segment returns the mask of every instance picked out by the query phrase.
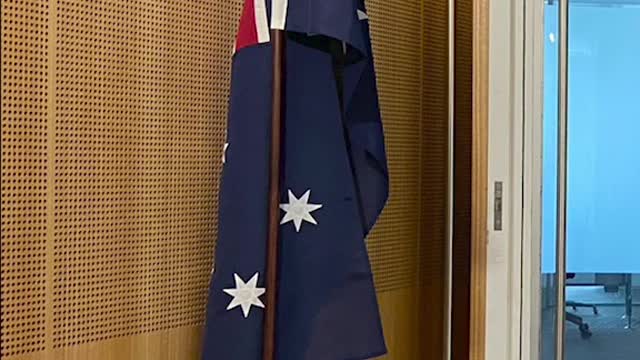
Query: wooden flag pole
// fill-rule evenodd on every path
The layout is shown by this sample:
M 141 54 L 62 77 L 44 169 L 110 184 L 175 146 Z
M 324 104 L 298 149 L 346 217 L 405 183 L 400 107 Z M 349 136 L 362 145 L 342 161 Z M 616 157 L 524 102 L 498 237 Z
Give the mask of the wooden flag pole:
M 271 40 L 273 51 L 272 113 L 269 186 L 269 211 L 266 268 L 266 298 L 263 333 L 263 360 L 275 360 L 276 319 L 278 278 L 278 241 L 280 210 L 280 199 L 281 136 L 284 113 L 285 69 L 285 44 L 286 38 L 285 31 L 274 29 L 271 32 Z

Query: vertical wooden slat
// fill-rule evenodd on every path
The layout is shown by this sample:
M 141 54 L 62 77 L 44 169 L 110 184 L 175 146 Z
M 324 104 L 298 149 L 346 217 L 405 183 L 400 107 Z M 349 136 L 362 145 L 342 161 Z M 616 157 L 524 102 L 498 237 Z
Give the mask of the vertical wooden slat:
M 473 212 L 471 262 L 471 319 L 470 360 L 484 360 L 485 355 L 486 274 L 487 264 L 487 205 L 488 183 L 488 99 L 489 67 L 488 63 L 489 43 L 489 0 L 475 0 L 473 11 L 473 151 Z
M 454 131 L 453 196 L 452 285 L 452 314 L 451 321 L 452 343 L 451 355 L 453 360 L 467 360 L 469 352 L 470 327 L 472 222 L 473 212 L 472 186 L 473 140 L 473 97 L 472 93 L 473 75 L 473 41 L 472 20 L 473 0 L 455 0 L 454 17 L 455 23 L 453 27 L 454 35 L 454 80 L 453 103 L 454 119 L 453 123 Z
M 56 176 L 55 172 L 56 162 L 55 154 L 56 130 L 56 71 L 57 17 L 57 0 L 49 0 L 48 37 L 48 69 L 47 78 L 48 88 L 47 139 L 47 230 L 46 255 L 46 282 L 45 349 L 45 357 L 49 357 L 53 348 L 54 318 L 54 268 L 55 220 L 55 186 Z

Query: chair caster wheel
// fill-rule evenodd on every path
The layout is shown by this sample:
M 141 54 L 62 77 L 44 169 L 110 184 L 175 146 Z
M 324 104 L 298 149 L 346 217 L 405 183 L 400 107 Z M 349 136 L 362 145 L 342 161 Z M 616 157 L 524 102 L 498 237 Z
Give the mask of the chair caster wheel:
M 590 330 L 589 325 L 585 323 L 586 324 L 581 324 L 579 327 L 580 334 L 582 339 L 588 339 L 592 336 L 592 332 Z

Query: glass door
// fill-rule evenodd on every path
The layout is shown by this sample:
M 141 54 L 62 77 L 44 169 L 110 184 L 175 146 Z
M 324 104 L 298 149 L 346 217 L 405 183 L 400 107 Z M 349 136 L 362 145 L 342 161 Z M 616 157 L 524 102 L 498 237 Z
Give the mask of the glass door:
M 546 0 L 544 8 L 544 70 L 542 235 L 541 324 L 541 360 L 640 360 L 640 0 L 571 0 L 567 3 Z

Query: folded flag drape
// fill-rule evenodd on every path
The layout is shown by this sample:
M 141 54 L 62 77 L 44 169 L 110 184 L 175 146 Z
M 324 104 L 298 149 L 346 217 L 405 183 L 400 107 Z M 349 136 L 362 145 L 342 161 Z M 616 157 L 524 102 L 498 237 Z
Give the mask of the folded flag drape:
M 233 56 L 227 136 L 223 151 L 223 170 L 219 194 L 218 234 L 214 269 L 209 292 L 202 358 L 206 360 L 258 360 L 262 356 L 264 297 L 265 292 L 276 291 L 276 358 L 280 360 L 355 360 L 376 357 L 386 352 L 372 275 L 364 239 L 378 218 L 388 196 L 388 174 L 369 32 L 368 17 L 363 0 L 245 0 Z M 286 31 L 285 111 L 281 148 L 279 256 L 277 289 L 265 288 L 266 243 L 268 222 L 269 162 L 272 87 L 272 53 L 269 30 L 273 28 Z

